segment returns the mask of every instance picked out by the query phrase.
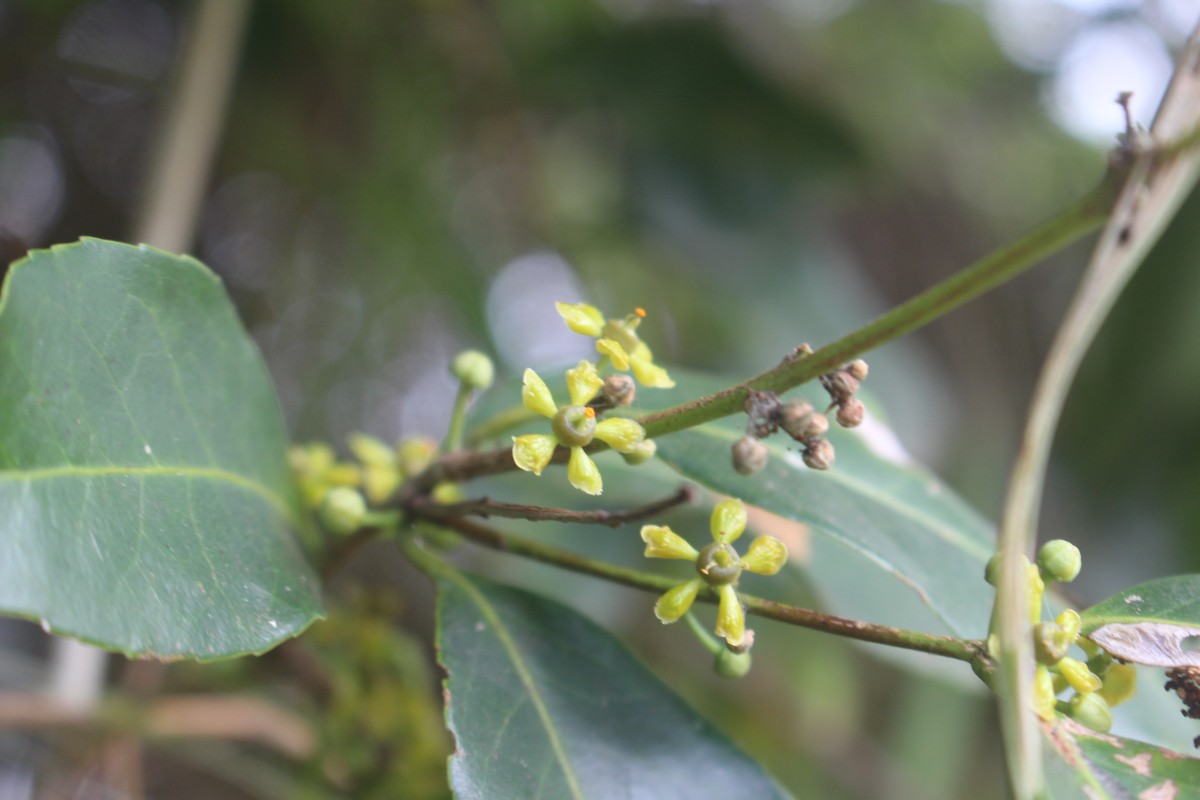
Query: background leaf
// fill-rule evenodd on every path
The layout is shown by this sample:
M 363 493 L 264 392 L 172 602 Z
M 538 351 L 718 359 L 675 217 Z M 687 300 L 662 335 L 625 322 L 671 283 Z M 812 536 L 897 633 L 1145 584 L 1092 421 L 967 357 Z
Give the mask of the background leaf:
M 1135 663 L 1159 667 L 1200 666 L 1200 654 L 1195 647 L 1186 647 L 1185 638 L 1200 636 L 1200 575 L 1186 575 L 1158 579 L 1126 589 L 1082 612 L 1082 632 L 1114 656 Z
M 1042 728 L 1043 740 L 1060 758 L 1047 759 L 1047 782 L 1054 798 L 1139 798 L 1145 800 L 1164 800 L 1195 796 L 1200 790 L 1200 760 L 1142 742 L 1093 731 L 1069 719 L 1064 718 Z
M 807 526 L 815 534 L 812 559 L 790 561 L 795 568 L 806 569 L 835 611 L 887 624 L 913 625 L 921 607 L 932 613 L 919 620 L 925 627 L 968 637 L 981 637 L 986 630 L 993 595 L 982 576 L 993 546 L 990 526 L 936 477 L 912 462 L 887 426 L 869 411 L 867 423 L 855 430 L 831 429 L 829 437 L 837 452 L 836 464 L 824 473 L 805 467 L 797 444 L 781 432 L 766 440 L 771 458 L 765 470 L 750 477 L 738 475 L 730 465 L 730 447 L 744 432 L 745 419 L 741 415 L 660 438 L 657 454 L 677 471 L 707 487 Z M 673 369 L 682 396 L 695 396 L 716 386 Z M 815 405 L 822 401 L 822 389 L 807 389 Z M 883 591 L 877 584 L 881 581 L 892 585 Z M 824 558 L 835 568 L 823 569 Z
M 542 597 L 446 569 L 437 577 L 440 661 L 446 670 L 447 719 L 457 742 L 450 764 L 452 788 L 460 798 L 531 797 L 613 797 L 688 798 L 700 796 L 769 798 L 786 796 L 768 775 L 665 686 L 605 631 L 570 609 Z
M 10 269 L 0 300 L 0 610 L 41 621 L 44 628 L 78 637 L 132 656 L 213 658 L 262 651 L 304 629 L 321 611 L 318 587 L 289 529 L 301 518 L 286 459 L 286 437 L 270 379 L 216 277 L 195 260 L 140 247 L 89 239 L 33 254 Z

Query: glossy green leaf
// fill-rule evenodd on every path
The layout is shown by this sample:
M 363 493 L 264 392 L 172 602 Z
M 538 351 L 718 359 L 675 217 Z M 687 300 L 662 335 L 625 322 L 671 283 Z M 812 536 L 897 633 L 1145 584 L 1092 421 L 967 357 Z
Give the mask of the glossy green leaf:
M 1053 798 L 1086 798 L 1090 800 L 1124 800 L 1129 797 L 1144 800 L 1179 800 L 1200 795 L 1200 760 L 1164 748 L 1121 737 L 1095 732 L 1069 719 L 1062 718 L 1042 726 L 1043 740 L 1047 754 L 1047 784 Z
M 286 437 L 273 387 L 255 346 L 244 331 L 218 279 L 199 262 L 150 249 L 89 239 L 37 253 L 11 266 L 0 297 L 0 611 L 39 621 L 46 628 L 134 656 L 213 658 L 263 651 L 304 629 L 321 611 L 318 587 L 291 532 L 301 517 L 286 459 Z
M 1200 650 L 1192 644 L 1200 634 L 1200 575 L 1186 575 L 1158 579 L 1129 588 L 1082 612 L 1082 633 L 1116 657 L 1138 664 L 1163 667 L 1200 666 Z
M 441 663 L 446 670 L 447 722 L 457 741 L 450 763 L 451 785 L 459 798 L 566 798 L 641 797 L 661 799 L 707 797 L 770 798 L 787 796 L 770 777 L 665 686 L 608 633 L 574 611 L 545 598 L 446 569 L 438 578 L 438 639 Z
M 993 593 L 982 577 L 994 544 L 990 526 L 938 479 L 911 461 L 888 427 L 869 414 L 866 422 L 857 429 L 829 431 L 838 458 L 830 471 L 815 471 L 805 466 L 796 443 L 781 432 L 765 440 L 771 453 L 767 467 L 753 476 L 740 476 L 730 464 L 730 447 L 743 433 L 746 418 L 740 416 L 676 433 L 657 439 L 658 455 L 677 471 L 707 487 L 808 526 L 816 534 L 829 540 L 827 550 L 842 563 L 849 554 L 857 559 L 857 570 L 837 569 L 836 581 L 821 568 L 822 546 L 816 542 L 811 562 L 792 561 L 793 567 L 806 569 L 830 601 L 833 610 L 889 624 L 912 624 L 911 609 L 900 606 L 924 606 L 946 631 L 960 636 L 981 637 L 987 628 Z M 908 599 L 865 606 L 882 578 L 902 589 Z M 682 386 L 694 387 L 697 383 L 679 370 L 671 373 Z M 822 389 L 808 392 L 817 401 Z

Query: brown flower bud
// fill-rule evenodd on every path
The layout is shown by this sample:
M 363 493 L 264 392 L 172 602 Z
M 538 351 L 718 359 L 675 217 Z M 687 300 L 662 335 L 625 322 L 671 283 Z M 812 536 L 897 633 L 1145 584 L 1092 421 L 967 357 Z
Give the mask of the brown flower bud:
M 602 394 L 604 398 L 611 406 L 616 407 L 630 404 L 634 401 L 636 387 L 634 379 L 628 375 L 615 373 L 605 377 L 602 389 Z
M 778 418 L 780 427 L 791 436 L 796 439 L 803 439 L 814 413 L 813 405 L 804 400 L 794 400 L 784 404 L 779 408 Z
M 869 370 L 867 362 L 861 359 L 856 359 L 845 367 L 845 371 L 850 375 L 859 381 L 863 380 L 867 377 Z
M 825 438 L 815 438 L 808 441 L 803 454 L 804 463 L 809 467 L 816 470 L 826 470 L 834 463 L 835 455 L 833 445 Z
M 828 391 L 835 401 L 842 401 L 852 396 L 859 388 L 859 381 L 846 371 L 839 370 L 828 375 L 825 385 Z
M 765 444 L 753 437 L 745 436 L 735 442 L 732 448 L 732 460 L 735 471 L 742 475 L 751 475 L 764 468 L 768 460 L 768 450 Z
M 856 427 L 861 424 L 865 416 L 865 407 L 861 401 L 853 397 L 848 398 L 839 406 L 836 417 L 837 422 L 843 427 L 850 428 Z

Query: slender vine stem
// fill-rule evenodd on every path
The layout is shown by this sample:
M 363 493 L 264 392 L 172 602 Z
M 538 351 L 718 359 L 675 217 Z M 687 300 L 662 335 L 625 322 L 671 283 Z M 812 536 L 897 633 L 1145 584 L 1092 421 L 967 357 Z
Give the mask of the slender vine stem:
M 969 662 L 981 656 L 984 643 L 854 620 L 773 601 L 738 592 L 747 613 L 794 625 L 858 640 L 918 651 Z M 648 592 L 662 593 L 678 585 L 678 580 L 599 561 L 551 546 L 506 534 L 487 526 L 460 518 L 438 519 L 432 521 L 458 533 L 472 542 L 499 551 L 517 555 L 571 571 L 589 575 Z M 697 597 L 698 601 L 714 604 L 718 602 L 718 594 L 705 587 Z
M 653 438 L 695 426 L 739 412 L 750 390 L 783 392 L 833 370 L 852 359 L 931 322 L 1040 263 L 1046 257 L 1100 228 L 1106 219 L 1122 176 L 1113 171 L 1097 187 L 1069 208 L 1016 241 L 988 255 L 862 327 L 806 356 L 790 356 L 770 370 L 717 392 L 640 418 L 648 437 Z M 448 453 L 436 462 L 417 481 L 419 487 L 426 489 L 443 480 L 460 481 L 515 469 L 509 448 L 476 453 Z M 565 461 L 566 453 L 560 448 L 555 461 Z M 588 451 L 604 449 L 594 443 Z
M 462 382 L 457 390 L 445 443 L 444 449 L 449 452 L 455 452 L 462 449 L 463 435 L 465 424 L 467 406 L 472 390 L 466 383 Z
M 697 496 L 696 490 L 689 485 L 684 485 L 674 494 L 661 500 L 624 512 L 612 512 L 605 510 L 581 511 L 559 508 L 500 502 L 487 497 L 448 504 L 438 504 L 424 497 L 416 497 L 406 503 L 406 508 L 429 519 L 444 519 L 448 517 L 476 516 L 487 518 L 491 516 L 520 519 L 531 521 L 553 521 L 584 524 L 599 524 L 615 528 L 659 514 L 676 506 L 693 502 Z

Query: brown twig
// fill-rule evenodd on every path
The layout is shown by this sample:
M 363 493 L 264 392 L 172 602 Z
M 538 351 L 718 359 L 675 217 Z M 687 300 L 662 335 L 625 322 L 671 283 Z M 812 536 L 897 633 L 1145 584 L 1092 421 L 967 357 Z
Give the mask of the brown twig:
M 685 484 L 674 494 L 663 499 L 626 512 L 613 512 L 605 510 L 584 511 L 501 502 L 487 497 L 448 504 L 438 504 L 425 497 L 417 497 L 407 503 L 406 510 L 415 515 L 430 519 L 443 520 L 449 517 L 476 516 L 487 518 L 492 516 L 537 521 L 553 521 L 584 524 L 598 524 L 616 528 L 637 521 L 652 517 L 676 506 L 694 502 L 697 496 L 696 488 Z

